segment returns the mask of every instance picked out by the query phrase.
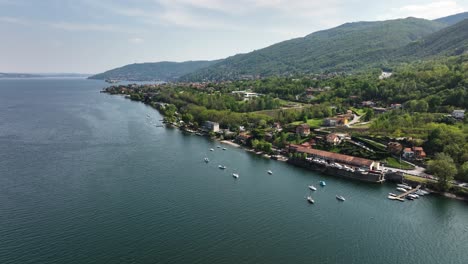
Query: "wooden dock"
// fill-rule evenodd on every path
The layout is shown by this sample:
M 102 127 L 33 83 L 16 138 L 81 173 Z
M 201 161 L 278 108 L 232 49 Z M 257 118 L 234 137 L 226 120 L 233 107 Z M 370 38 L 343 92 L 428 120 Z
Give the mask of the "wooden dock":
M 421 188 L 421 185 L 418 185 L 417 187 L 410 190 L 399 195 L 395 196 L 393 196 L 389 195 L 388 198 L 392 200 L 404 201 L 404 198 L 409 194 L 413 193 L 417 191 Z

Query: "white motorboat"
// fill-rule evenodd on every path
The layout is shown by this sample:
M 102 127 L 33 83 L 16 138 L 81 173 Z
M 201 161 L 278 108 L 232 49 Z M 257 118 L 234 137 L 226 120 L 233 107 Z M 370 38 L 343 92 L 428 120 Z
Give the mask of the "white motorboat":
M 338 199 L 340 201 L 345 201 L 345 198 L 342 196 L 336 195 L 336 199 Z
M 204 160 L 207 164 L 209 161 L 210 160 L 206 157 L 205 156 Z
M 233 173 L 232 176 L 237 179 L 238 177 L 239 179 L 239 175 L 237 173 Z
M 226 150 L 226 148 L 222 148 L 222 150 Z
M 226 166 L 220 165 L 219 165 L 218 166 L 219 169 L 224 169 L 222 170 L 226 169 Z
M 407 190 L 401 187 L 397 187 L 396 190 L 403 192 L 406 192 Z
M 397 195 L 393 193 L 389 193 L 389 196 L 397 196 Z
M 315 186 L 311 185 L 307 187 L 309 188 L 309 189 L 313 191 L 316 191 L 317 190 Z
M 408 185 L 404 184 L 397 184 L 397 187 L 405 188 L 405 189 L 409 187 Z
M 311 196 L 307 196 L 307 201 L 312 204 L 316 203 L 315 202 Z
M 267 173 L 271 175 L 274 173 L 270 170 L 268 170 Z
M 212 149 L 211 147 L 210 151 L 214 151 L 213 147 Z

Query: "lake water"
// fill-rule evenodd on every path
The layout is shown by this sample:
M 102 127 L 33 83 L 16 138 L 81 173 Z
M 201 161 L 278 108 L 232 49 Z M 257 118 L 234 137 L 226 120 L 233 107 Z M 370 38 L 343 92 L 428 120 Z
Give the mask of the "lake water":
M 268 160 L 229 146 L 226 151 L 216 148 L 219 144 L 202 137 L 185 134 L 177 130 L 156 127 L 161 117 L 156 111 L 140 103 L 132 102 L 121 97 L 98 93 L 108 85 L 102 81 L 78 79 L 19 79 L 0 81 L 0 263 L 304 263 L 468 263 L 468 203 L 432 196 L 403 203 L 387 200 L 387 192 L 394 192 L 394 184 L 377 185 L 344 180 L 296 168 L 284 163 Z M 318 185 L 318 180 L 325 180 L 328 185 L 312 193 L 317 204 L 309 205 L 305 199 L 308 184 Z M 345 196 L 347 200 L 341 203 L 334 198 L 337 194 Z M 231 175 L 234 171 L 241 175 L 237 181 Z M 224 171 L 217 168 L 219 163 L 228 167 Z M 202 160 L 206 155 L 212 161 L 207 164 Z M 274 175 L 268 175 L 266 170 L 272 170 Z

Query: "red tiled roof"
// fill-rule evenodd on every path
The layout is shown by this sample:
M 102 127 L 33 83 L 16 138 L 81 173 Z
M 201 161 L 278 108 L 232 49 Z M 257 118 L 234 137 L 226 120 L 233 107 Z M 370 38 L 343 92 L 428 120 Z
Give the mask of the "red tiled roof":
M 306 148 L 296 145 L 291 145 L 291 147 L 295 148 L 297 152 L 305 153 L 321 157 L 323 158 L 332 160 L 344 163 L 355 166 L 367 166 L 367 167 L 371 166 L 374 162 L 373 160 L 370 160 L 362 158 L 351 156 L 336 153 L 324 151 L 323 150 L 311 149 Z

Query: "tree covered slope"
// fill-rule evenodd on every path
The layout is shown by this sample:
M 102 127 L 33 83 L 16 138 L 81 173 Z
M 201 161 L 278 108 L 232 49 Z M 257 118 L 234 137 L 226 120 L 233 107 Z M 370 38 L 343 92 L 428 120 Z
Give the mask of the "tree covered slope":
M 161 81 L 173 81 L 181 76 L 216 63 L 216 61 L 188 61 L 186 62 L 167 62 L 145 63 L 130 64 L 122 67 L 110 70 L 103 73 L 91 76 L 90 79 L 112 79 L 119 80 L 142 81 L 152 81 L 156 80 Z
M 468 52 L 468 19 L 464 20 L 427 36 L 404 47 L 398 50 L 394 53 L 394 57 L 399 58 L 399 60 L 418 59 L 422 59 L 434 56 L 447 56 L 460 55 Z
M 348 23 L 328 30 L 316 32 L 302 38 L 298 38 L 282 42 L 254 52 L 232 56 L 213 65 L 194 72 L 182 77 L 182 80 L 194 80 L 213 79 L 217 80 L 238 78 L 244 75 L 256 75 L 263 76 L 318 72 L 326 70 L 339 71 L 350 71 L 372 62 L 385 60 L 388 52 L 406 45 L 411 42 L 435 32 L 447 26 L 446 24 L 434 21 L 412 18 L 385 21 Z

